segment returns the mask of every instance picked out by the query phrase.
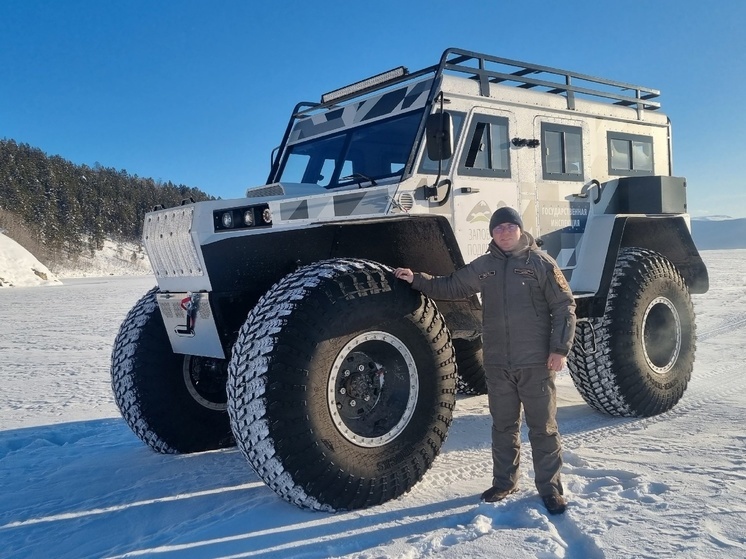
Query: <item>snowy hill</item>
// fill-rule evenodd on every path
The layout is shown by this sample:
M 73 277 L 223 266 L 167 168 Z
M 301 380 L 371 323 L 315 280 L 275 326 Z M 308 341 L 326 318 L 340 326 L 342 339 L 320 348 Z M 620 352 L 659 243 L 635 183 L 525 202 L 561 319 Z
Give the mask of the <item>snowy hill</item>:
M 103 249 L 92 256 L 81 255 L 76 261 L 55 266 L 50 270 L 18 243 L 0 231 L 0 287 L 23 287 L 61 285 L 61 279 L 86 277 L 148 275 L 152 273 L 150 266 L 144 252 L 135 243 L 117 243 L 105 240 Z
M 0 287 L 27 287 L 45 285 L 57 285 L 61 283 L 49 270 L 24 248 L 12 239 L 0 233 Z
M 73 278 L 111 276 L 139 276 L 152 274 L 150 264 L 143 249 L 135 243 L 124 243 L 107 240 L 104 244 L 103 248 L 92 256 L 81 255 L 75 262 L 70 262 L 63 265 L 54 265 L 51 270 L 60 278 Z

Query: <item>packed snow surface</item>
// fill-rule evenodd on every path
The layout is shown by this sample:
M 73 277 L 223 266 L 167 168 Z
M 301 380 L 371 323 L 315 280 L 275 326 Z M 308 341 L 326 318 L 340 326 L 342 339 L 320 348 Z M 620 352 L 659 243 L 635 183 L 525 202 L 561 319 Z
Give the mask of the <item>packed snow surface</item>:
M 499 504 L 479 503 L 479 495 L 491 482 L 487 397 L 459 397 L 450 435 L 434 465 L 419 484 L 400 499 L 367 510 L 333 514 L 300 510 L 280 499 L 258 479 L 236 448 L 192 455 L 158 455 L 141 443 L 120 418 L 110 390 L 109 362 L 112 343 L 124 315 L 155 282 L 152 276 L 65 279 L 60 286 L 0 288 L 0 556 L 14 558 L 160 557 L 395 558 L 493 558 L 590 559 L 746 557 L 746 376 L 743 372 L 743 351 L 746 329 L 746 250 L 703 251 L 710 274 L 710 293 L 694 297 L 698 323 L 698 349 L 693 378 L 681 402 L 669 413 L 648 419 L 612 418 L 594 411 L 583 402 L 566 372 L 558 377 L 559 403 L 558 419 L 564 442 L 563 478 L 570 503 L 565 516 L 547 516 L 534 489 L 529 447 L 523 432 L 521 491 Z

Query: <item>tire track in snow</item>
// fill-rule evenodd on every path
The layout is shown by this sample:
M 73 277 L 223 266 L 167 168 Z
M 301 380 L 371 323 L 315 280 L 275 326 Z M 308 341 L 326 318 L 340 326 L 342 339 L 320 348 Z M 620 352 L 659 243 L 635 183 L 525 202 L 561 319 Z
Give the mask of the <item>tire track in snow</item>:
M 672 417 L 690 413 L 707 405 L 721 402 L 731 393 L 746 389 L 746 378 L 743 374 L 741 363 L 728 366 L 714 368 L 697 375 L 698 378 L 707 378 L 718 377 L 722 382 L 715 384 L 709 383 L 695 392 L 691 390 L 691 384 L 684 398 L 670 411 L 656 416 L 644 418 L 632 417 L 610 418 L 599 413 L 595 413 L 579 419 L 566 421 L 562 426 L 563 431 L 570 433 L 562 436 L 565 446 L 571 446 L 577 442 L 594 443 L 630 430 L 636 430 L 665 421 L 669 421 Z M 467 455 L 465 463 L 464 451 L 455 451 L 441 455 L 423 481 L 430 480 L 431 485 L 445 484 L 475 479 L 491 472 L 492 462 L 489 447 L 481 451 L 470 451 L 479 456 L 471 459 Z M 601 421 L 614 421 L 611 425 L 597 425 Z
M 742 373 L 742 365 L 735 364 L 707 369 L 695 375 L 695 383 L 698 378 L 717 378 L 719 382 L 690 386 L 685 396 L 671 411 L 649 418 L 611 418 L 598 413 L 567 421 L 562 427 L 563 432 L 570 432 L 562 437 L 566 448 L 598 444 L 613 437 L 635 432 L 720 403 L 733 393 L 746 389 L 746 378 Z M 463 483 L 490 476 L 492 462 L 489 447 L 482 450 L 457 450 L 441 455 L 420 484 L 425 489 L 435 489 L 453 484 Z M 559 520 L 547 517 L 547 529 L 551 538 L 559 542 L 567 550 L 582 551 L 583 556 L 598 558 L 604 557 L 593 536 L 583 533 L 570 515 Z M 570 469 L 569 474 L 583 477 L 583 468 L 572 465 L 573 454 L 567 462 Z M 522 463 L 530 464 L 530 451 L 527 445 L 523 444 Z M 746 319 L 728 325 L 729 328 L 746 326 Z M 708 331 L 707 335 L 715 335 L 726 327 L 719 327 Z M 499 514 L 493 518 L 493 529 L 500 518 Z M 459 527 L 454 525 L 453 530 L 459 531 Z M 512 507 L 510 499 L 505 504 Z M 623 477 L 623 472 L 616 473 Z
M 577 441 L 596 442 L 602 438 L 629 430 L 632 424 L 643 427 L 671 419 L 671 415 L 688 413 L 710 403 L 719 402 L 730 393 L 746 387 L 745 377 L 742 373 L 742 364 L 729 365 L 694 373 L 693 380 L 720 377 L 723 382 L 717 384 L 717 390 L 712 383 L 694 393 L 691 389 L 691 381 L 685 396 L 671 411 L 648 418 L 627 417 L 615 418 L 596 413 L 577 419 L 572 419 L 563 423 L 562 430 L 570 434 L 563 435 L 563 441 L 568 444 Z M 464 451 L 454 451 L 439 456 L 430 472 L 425 477 L 424 482 L 430 481 L 433 485 L 437 483 L 451 483 L 479 478 L 491 471 L 492 461 L 489 449 L 481 451 L 471 451 L 480 457 L 468 460 L 464 463 Z M 746 317 L 737 320 L 726 319 L 718 326 L 704 332 L 697 337 L 700 342 L 723 332 L 746 327 Z M 612 425 L 598 426 L 599 421 L 614 421 Z
M 716 388 L 709 384 L 692 392 L 691 384 L 687 392 L 690 397 L 685 396 L 672 410 L 656 416 L 644 418 L 619 418 L 617 424 L 563 437 L 567 441 L 599 442 L 611 435 L 617 435 L 625 431 L 642 429 L 661 422 L 669 421 L 674 417 L 691 413 L 708 405 L 720 403 L 732 393 L 746 388 L 746 381 L 740 364 L 734 364 L 729 366 L 712 369 L 697 377 L 710 378 L 717 377 L 721 382 Z
M 714 327 L 709 330 L 697 335 L 697 341 L 705 341 L 714 336 L 727 332 L 729 333 L 736 330 L 746 327 L 746 317 L 742 317 L 739 315 L 733 315 L 722 320 L 719 326 Z

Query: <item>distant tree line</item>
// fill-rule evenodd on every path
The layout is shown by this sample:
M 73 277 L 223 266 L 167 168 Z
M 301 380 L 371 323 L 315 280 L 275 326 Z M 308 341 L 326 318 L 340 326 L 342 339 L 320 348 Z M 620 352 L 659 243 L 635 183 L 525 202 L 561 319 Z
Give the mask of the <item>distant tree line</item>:
M 131 175 L 126 170 L 74 164 L 58 156 L 49 156 L 37 148 L 3 138 L 0 142 L 0 228 L 43 261 L 74 257 L 87 251 L 101 250 L 106 237 L 118 241 L 140 241 L 144 215 L 156 205 L 174 206 L 189 198 L 198 201 L 214 199 L 198 189 Z

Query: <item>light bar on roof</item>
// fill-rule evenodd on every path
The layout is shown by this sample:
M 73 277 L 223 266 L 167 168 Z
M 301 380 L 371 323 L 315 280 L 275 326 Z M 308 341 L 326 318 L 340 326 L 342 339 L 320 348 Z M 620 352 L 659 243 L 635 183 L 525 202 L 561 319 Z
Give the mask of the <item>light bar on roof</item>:
M 348 95 L 376 87 L 387 82 L 404 76 L 408 74 L 408 69 L 403 66 L 382 73 L 341 88 L 322 95 L 321 100 L 322 104 L 330 102 Z

